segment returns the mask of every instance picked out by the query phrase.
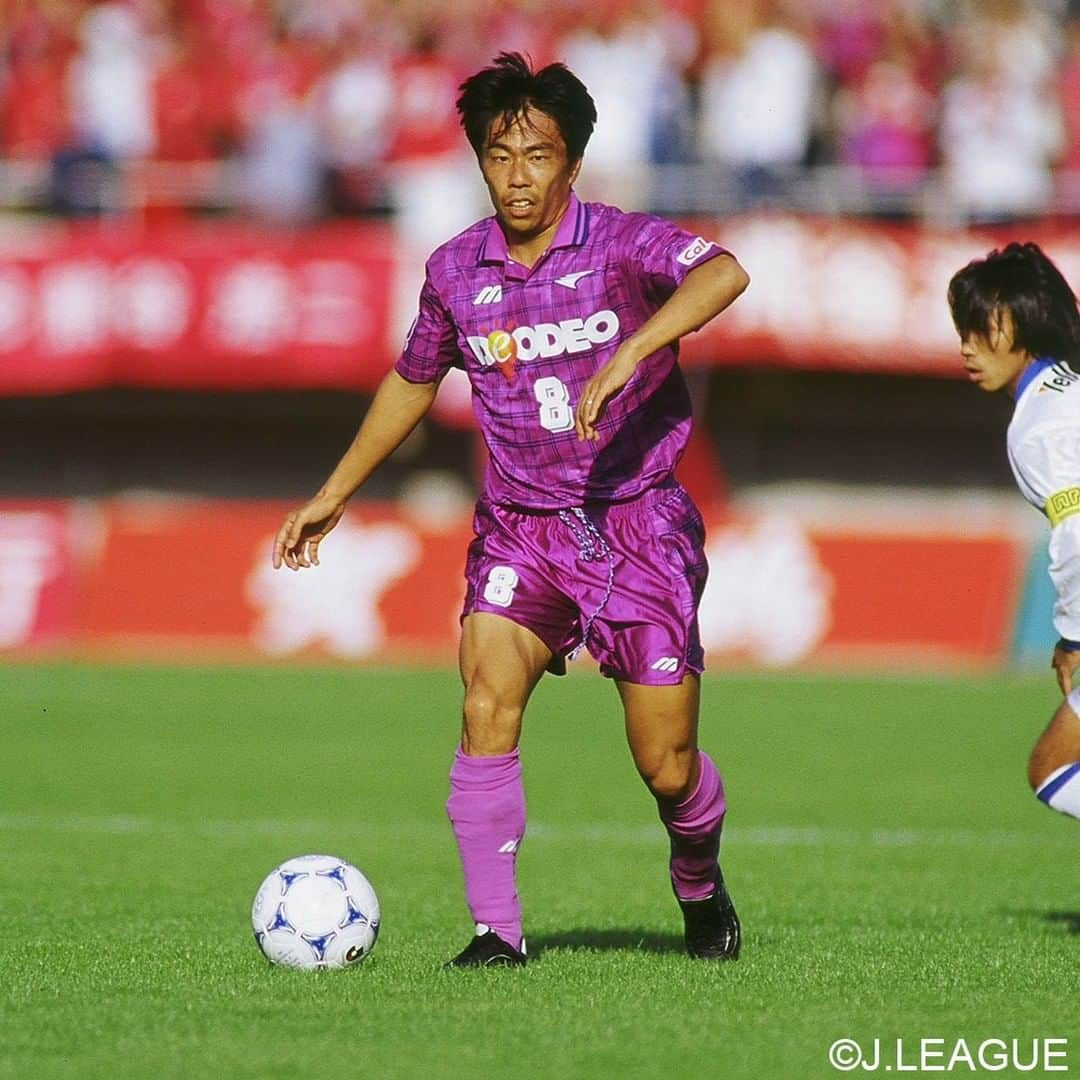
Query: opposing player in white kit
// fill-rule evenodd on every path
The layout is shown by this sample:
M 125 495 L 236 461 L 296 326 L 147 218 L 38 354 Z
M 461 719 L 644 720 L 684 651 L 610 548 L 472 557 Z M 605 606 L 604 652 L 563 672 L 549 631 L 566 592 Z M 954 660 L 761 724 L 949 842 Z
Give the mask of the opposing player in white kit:
M 1065 699 L 1030 753 L 1028 780 L 1039 799 L 1054 809 L 1080 819 L 1080 686 L 1074 687 L 1074 676 L 1080 664 L 1080 315 L 1075 294 L 1053 262 L 1033 243 L 1012 243 L 957 271 L 950 284 L 948 297 L 954 323 L 961 339 L 961 355 L 970 379 L 986 391 L 1009 390 L 1017 404 L 1007 432 L 1008 457 L 1019 488 L 1026 499 L 1046 515 L 1050 523 L 1050 575 L 1058 595 L 1052 620 L 1059 637 L 1051 662 Z

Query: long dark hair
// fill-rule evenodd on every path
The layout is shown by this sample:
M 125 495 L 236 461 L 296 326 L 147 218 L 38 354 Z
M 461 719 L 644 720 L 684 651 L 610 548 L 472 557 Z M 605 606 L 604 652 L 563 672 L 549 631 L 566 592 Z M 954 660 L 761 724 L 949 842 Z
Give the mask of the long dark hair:
M 503 52 L 488 66 L 462 83 L 456 106 L 466 135 L 478 158 L 482 155 L 494 121 L 497 133 L 511 125 L 517 117 L 533 109 L 552 117 L 566 144 L 570 161 L 575 162 L 581 158 L 593 130 L 597 117 L 595 105 L 585 85 L 562 63 L 553 63 L 536 72 L 521 54 Z
M 1014 243 L 992 251 L 984 258 L 972 261 L 954 275 L 949 285 L 948 300 L 954 324 L 963 341 L 974 335 L 990 338 L 996 311 L 1006 309 L 1011 313 L 1014 329 L 1013 351 L 1023 350 L 1034 356 L 1066 361 L 1080 368 L 1080 313 L 1076 296 L 1062 274 L 1036 243 Z

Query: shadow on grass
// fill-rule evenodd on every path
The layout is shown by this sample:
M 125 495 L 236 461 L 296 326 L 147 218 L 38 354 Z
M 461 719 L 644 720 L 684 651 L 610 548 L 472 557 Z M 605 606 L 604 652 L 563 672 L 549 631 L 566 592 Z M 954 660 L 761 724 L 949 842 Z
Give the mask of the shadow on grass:
M 1080 935 L 1080 911 L 1020 909 L 1006 909 L 1006 914 L 1015 917 L 1020 917 L 1026 920 L 1033 920 L 1062 925 L 1067 933 Z
M 528 937 L 529 958 L 537 958 L 548 950 L 575 949 L 602 951 L 618 950 L 654 953 L 684 953 L 685 946 L 681 936 L 637 929 L 590 929 L 586 928 L 555 934 L 548 934 Z
M 1050 911 L 1043 914 L 1044 919 L 1049 922 L 1064 924 L 1065 928 L 1069 934 L 1080 934 L 1080 911 Z

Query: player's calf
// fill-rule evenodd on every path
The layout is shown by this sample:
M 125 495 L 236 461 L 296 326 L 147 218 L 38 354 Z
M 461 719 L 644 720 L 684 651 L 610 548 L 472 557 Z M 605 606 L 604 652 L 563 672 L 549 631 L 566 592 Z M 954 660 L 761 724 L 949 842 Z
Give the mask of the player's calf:
M 740 924 L 717 862 L 723 821 L 726 811 L 726 799 L 720 774 L 707 754 L 701 752 L 698 756 L 699 765 L 697 783 L 691 794 L 678 803 L 659 803 L 660 815 L 670 837 L 670 871 L 673 888 L 684 918 L 686 947 L 692 957 L 704 959 L 738 959 L 741 941 Z

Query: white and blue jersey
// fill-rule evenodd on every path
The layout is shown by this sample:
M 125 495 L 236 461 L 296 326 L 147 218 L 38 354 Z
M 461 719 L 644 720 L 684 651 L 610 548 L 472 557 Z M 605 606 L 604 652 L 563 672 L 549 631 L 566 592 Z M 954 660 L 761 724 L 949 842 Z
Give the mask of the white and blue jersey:
M 1056 632 L 1069 641 L 1080 641 L 1080 375 L 1063 363 L 1039 357 L 1026 368 L 1017 387 L 1015 411 L 1007 432 L 1008 459 L 1022 495 L 1049 518 L 1052 529 L 1049 542 L 1050 574 L 1057 596 L 1053 619 Z

